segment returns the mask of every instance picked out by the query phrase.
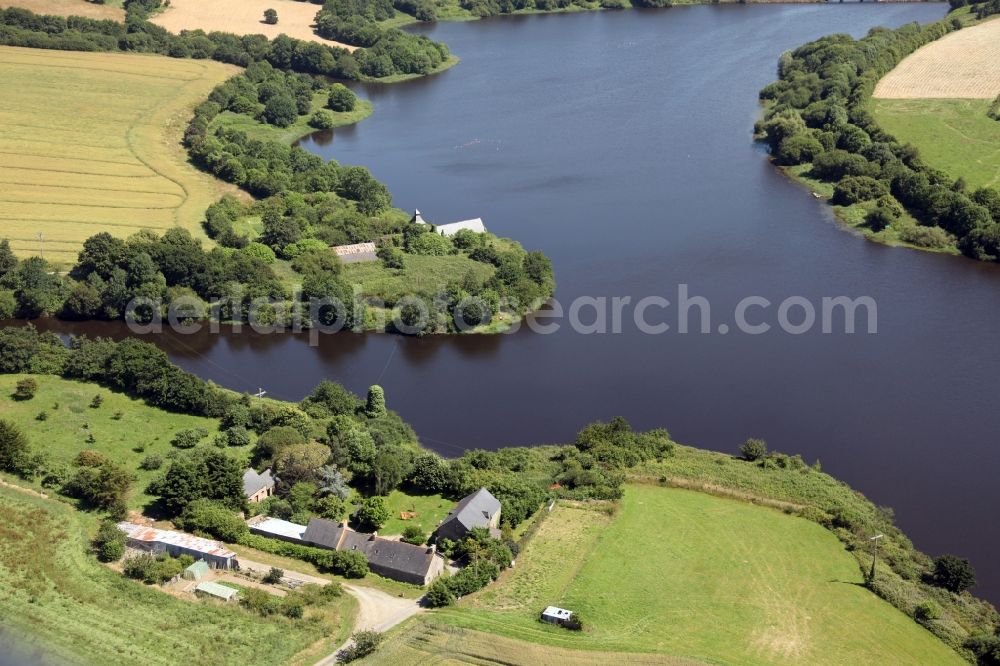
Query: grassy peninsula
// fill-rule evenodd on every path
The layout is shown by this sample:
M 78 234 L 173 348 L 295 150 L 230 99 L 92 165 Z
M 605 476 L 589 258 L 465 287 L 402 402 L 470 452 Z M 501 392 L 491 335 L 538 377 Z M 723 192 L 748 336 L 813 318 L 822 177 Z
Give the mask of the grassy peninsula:
M 874 241 L 961 254 L 991 262 L 1000 256 L 1000 190 L 992 187 L 989 118 L 960 121 L 989 129 L 984 140 L 930 149 L 932 158 L 900 138 L 920 141 L 920 134 L 906 133 L 905 120 L 894 127 L 904 129 L 904 137 L 895 136 L 878 122 L 885 100 L 871 100 L 877 84 L 909 54 L 938 40 L 973 35 L 976 30 L 992 30 L 997 23 L 987 18 L 1000 10 L 993 0 L 957 9 L 943 20 L 924 26 L 913 24 L 893 30 L 875 29 L 859 41 L 843 35 L 825 37 L 783 55 L 779 64 L 779 80 L 761 91 L 766 116 L 757 125 L 758 137 L 768 143 L 775 163 L 812 188 L 815 194 L 830 199 L 839 218 Z M 965 164 L 986 164 L 969 182 L 955 168 L 945 169 L 965 158 L 973 158 Z M 924 137 L 931 126 L 956 122 L 939 115 L 917 121 Z M 994 76 L 988 69 L 983 76 Z
M 25 205 L 49 205 L 35 240 L 22 235 L 0 244 L 0 318 L 54 316 L 75 319 L 121 319 L 133 316 L 129 304 L 142 300 L 140 321 L 165 315 L 174 299 L 185 298 L 187 320 L 249 321 L 261 301 L 259 324 L 385 331 L 421 335 L 429 333 L 496 332 L 538 307 L 554 292 L 551 262 L 541 253 L 478 229 L 446 237 L 391 206 L 391 193 L 364 168 L 328 162 L 290 144 L 312 130 L 325 130 L 360 121 L 372 112 L 371 104 L 328 78 L 392 80 L 437 72 L 457 62 L 442 44 L 358 20 L 364 6 L 336 6 L 318 28 L 323 33 L 348 24 L 360 32 L 345 43 L 364 47 L 351 50 L 280 35 L 271 40 L 260 36 L 239 37 L 224 33 L 173 35 L 148 22 L 149 14 L 160 8 L 159 0 L 137 0 L 127 4 L 128 26 L 74 17 L 40 17 L 20 8 L 0 9 L 2 43 L 65 50 L 149 52 L 145 64 L 119 53 L 91 53 L 86 57 L 105 79 L 118 68 L 142 64 L 144 72 L 163 70 L 160 95 L 188 80 L 183 72 L 226 71 L 225 62 L 246 68 L 211 90 L 190 86 L 208 97 L 196 106 L 182 137 L 190 163 L 220 179 L 207 181 L 184 164 L 182 178 L 140 156 L 177 153 L 176 134 L 158 135 L 155 128 L 130 129 L 130 118 L 163 118 L 162 99 L 138 86 L 118 102 L 119 116 L 102 121 L 107 133 L 123 135 L 129 146 L 109 146 L 90 161 L 66 157 L 60 170 L 97 169 L 111 184 L 108 191 L 59 186 L 39 189 L 28 169 L 46 154 L 31 133 L 6 140 L 13 149 L 28 151 L 5 175 L 14 189 L 0 205 L 12 221 L 25 220 Z M 14 100 L 18 113 L 31 115 L 52 84 L 22 68 L 65 61 L 65 56 L 37 50 L 8 49 L 35 63 L 11 63 L 24 77 L 23 93 Z M 354 283 L 331 246 L 373 243 L 364 251 L 379 270 L 367 269 Z M 212 205 L 192 184 L 229 182 L 252 196 L 227 196 Z M 121 179 L 148 179 L 143 191 Z M 184 96 L 178 103 L 189 109 L 194 99 Z M 153 215 L 137 223 L 137 210 Z M 56 246 L 44 257 L 44 240 Z

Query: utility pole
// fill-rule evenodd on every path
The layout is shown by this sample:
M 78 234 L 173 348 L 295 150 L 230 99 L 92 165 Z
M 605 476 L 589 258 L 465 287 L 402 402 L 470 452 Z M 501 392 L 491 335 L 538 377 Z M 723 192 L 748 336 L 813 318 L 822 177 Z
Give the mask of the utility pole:
M 40 258 L 44 259 L 44 236 L 42 232 L 37 233 L 37 238 L 40 244 Z
M 874 542 L 873 556 L 871 570 L 870 569 L 869 579 L 874 582 L 876 570 L 876 562 L 879 540 L 885 536 L 882 534 L 878 534 L 868 539 Z
M 258 391 L 255 395 L 258 399 L 262 399 L 263 397 L 267 392 L 260 387 L 259 386 Z

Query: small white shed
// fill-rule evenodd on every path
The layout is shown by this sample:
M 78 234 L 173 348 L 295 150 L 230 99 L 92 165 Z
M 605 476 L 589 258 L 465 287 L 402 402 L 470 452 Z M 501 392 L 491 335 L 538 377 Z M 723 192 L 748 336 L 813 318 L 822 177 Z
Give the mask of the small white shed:
M 573 615 L 572 611 L 554 606 L 548 606 L 542 611 L 541 618 L 542 621 L 558 625 L 562 625 L 569 621 Z

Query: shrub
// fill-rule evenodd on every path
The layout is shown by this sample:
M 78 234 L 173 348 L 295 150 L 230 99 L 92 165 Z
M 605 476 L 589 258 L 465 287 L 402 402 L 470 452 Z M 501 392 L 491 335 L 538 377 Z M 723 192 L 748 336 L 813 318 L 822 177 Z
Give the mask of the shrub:
M 298 108 L 294 99 L 289 95 L 285 93 L 280 93 L 268 99 L 265 105 L 263 116 L 264 120 L 269 124 L 279 127 L 287 127 L 293 124 L 296 120 L 298 116 Z
M 264 23 L 270 25 L 274 25 L 278 23 L 278 16 L 276 10 L 270 8 L 265 10 L 263 14 L 264 18 Z
M 108 520 L 103 520 L 100 525 L 97 534 L 92 543 L 95 551 L 99 559 L 104 562 L 111 562 L 118 561 L 124 555 L 126 543 L 126 537 L 125 533 L 118 529 L 117 525 L 112 521 Z
M 380 385 L 372 385 L 369 389 L 367 395 L 365 410 L 366 415 L 370 418 L 377 418 L 385 415 L 386 411 L 385 396 L 384 391 Z
M 346 663 L 360 659 L 373 653 L 377 648 L 381 642 L 383 637 L 381 633 L 374 631 L 358 631 L 352 637 L 352 642 L 350 646 L 341 650 L 337 656 L 339 662 Z
M 764 457 L 767 453 L 767 446 L 764 440 L 753 438 L 749 438 L 740 446 L 740 453 L 743 458 L 748 461 L 755 461 Z
M 385 498 L 376 496 L 367 498 L 363 501 L 356 514 L 357 521 L 363 526 L 375 530 L 380 529 L 390 518 L 391 514 L 386 503 Z
M 332 110 L 338 112 L 349 112 L 355 109 L 357 99 L 354 93 L 344 85 L 336 82 L 331 88 L 328 100 L 327 107 Z
M 139 467 L 144 470 L 151 471 L 161 469 L 163 462 L 163 457 L 158 454 L 149 454 L 141 461 Z
M 237 544 L 248 532 L 248 528 L 245 522 L 234 512 L 225 506 L 215 501 L 207 499 L 196 499 L 187 504 L 180 516 L 175 519 L 176 524 L 183 529 L 189 531 L 203 532 L 223 541 Z
M 403 530 L 402 537 L 402 541 L 415 545 L 421 545 L 425 543 L 427 539 L 427 536 L 419 526 L 412 525 L 407 527 Z
M 865 225 L 874 231 L 880 231 L 890 226 L 897 218 L 891 209 L 880 205 L 867 212 L 865 218 Z
M 178 431 L 172 439 L 171 444 L 176 447 L 182 449 L 189 449 L 195 447 L 200 440 L 208 436 L 208 431 L 203 428 L 199 427 L 195 428 L 185 429 Z
M 255 588 L 247 588 L 241 594 L 239 600 L 240 605 L 254 613 L 258 614 L 265 617 L 277 614 L 281 607 L 281 602 L 278 598 L 263 590 Z
M 405 268 L 405 254 L 398 248 L 389 246 L 378 249 L 376 254 L 381 261 L 384 267 L 391 269 L 401 269 Z
M 940 609 L 933 601 L 925 601 L 918 604 L 914 611 L 914 617 L 919 621 L 925 622 L 937 619 L 940 617 Z
M 407 248 L 410 253 L 419 255 L 436 256 L 444 256 L 452 253 L 453 249 L 453 245 L 450 239 L 437 233 L 424 233 L 419 235 L 410 242 Z
M 242 254 L 259 259 L 267 264 L 273 264 L 276 260 L 276 256 L 274 250 L 265 244 L 257 242 L 251 242 L 239 251 Z M 245 411 L 245 407 L 240 406 Z M 246 425 L 244 422 L 242 425 Z
M 96 409 L 100 407 L 103 403 L 104 399 L 102 395 L 96 394 L 92 399 L 90 403 L 90 408 Z
M 805 132 L 785 137 L 781 142 L 775 154 L 777 161 L 784 165 L 794 165 L 809 162 L 817 155 L 823 152 L 824 147 L 816 138 Z
M 455 596 L 452 592 L 448 584 L 448 579 L 444 578 L 437 578 L 430 586 L 424 597 L 424 604 L 431 608 L 435 608 L 449 606 L 455 602 Z
M 315 129 L 324 130 L 333 128 L 336 125 L 336 121 L 330 112 L 321 109 L 312 114 L 312 115 L 308 121 L 309 126 Z
M 933 571 L 931 575 L 931 582 L 935 585 L 955 593 L 960 593 L 974 586 L 976 582 L 976 576 L 975 571 L 969 560 L 952 555 L 947 554 L 935 558 Z
M 939 227 L 931 227 L 919 225 L 913 225 L 905 228 L 900 231 L 900 238 L 904 241 L 920 247 L 929 248 L 943 248 L 951 246 L 955 241 L 954 237 L 944 230 Z
M 266 584 L 278 584 L 284 576 L 285 572 L 281 569 L 272 566 L 266 575 L 262 578 L 262 582 Z
M 250 435 L 246 428 L 239 426 L 235 426 L 219 434 L 222 439 L 222 443 L 227 446 L 234 447 L 239 447 L 248 446 L 251 441 Z
M 863 201 L 877 199 L 888 194 L 888 186 L 883 182 L 868 176 L 847 176 L 835 185 L 832 203 L 839 205 L 849 205 Z
M 175 559 L 163 553 L 155 557 L 148 554 L 143 554 L 125 559 L 123 565 L 123 572 L 126 577 L 144 581 L 148 584 L 155 584 L 167 581 L 180 574 L 189 563 L 185 564 L 187 560 L 179 558 Z
M 35 395 L 38 388 L 38 384 L 36 380 L 29 377 L 17 381 L 15 390 L 13 396 L 15 400 L 23 401 L 32 399 Z

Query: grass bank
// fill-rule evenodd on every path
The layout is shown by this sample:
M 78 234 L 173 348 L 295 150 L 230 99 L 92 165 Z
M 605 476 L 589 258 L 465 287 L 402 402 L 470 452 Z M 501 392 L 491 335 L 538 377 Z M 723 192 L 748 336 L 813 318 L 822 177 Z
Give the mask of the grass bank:
M 0 417 L 15 422 L 56 462 L 68 465 L 80 451 L 95 450 L 118 462 L 138 475 L 129 502 L 130 508 L 141 509 L 153 499 L 144 492 L 147 485 L 163 471 L 140 469 L 140 463 L 149 455 L 160 455 L 166 465 L 168 453 L 176 450 L 170 443 L 175 433 L 183 429 L 204 428 L 212 437 L 218 430 L 218 419 L 174 413 L 148 406 L 142 401 L 91 383 L 76 382 L 51 375 L 0 375 Z M 15 400 L 11 397 L 17 381 L 29 376 L 38 382 L 36 397 L 29 400 Z M 96 395 L 103 400 L 97 409 L 91 406 Z M 41 413 L 45 413 L 45 420 L 38 420 Z
M 44 251 L 44 258 L 71 265 L 85 239 L 103 230 L 123 238 L 145 228 L 161 233 L 172 226 L 184 227 L 197 237 L 205 237 L 200 224 L 207 206 L 232 188 L 191 166 L 179 140 L 193 107 L 207 96 L 213 87 L 239 70 L 234 67 L 206 60 L 184 60 L 135 54 L 67 52 L 0 46 L 0 76 L 5 82 L 4 105 L 0 115 L 5 130 L 0 137 L 0 151 L 5 155 L 0 170 L 0 219 L 17 254 L 27 256 Z
M 87 551 L 90 518 L 59 502 L 38 498 L 10 488 L 0 488 L 0 604 L 5 628 L 30 645 L 50 654 L 58 664 L 131 664 L 168 665 L 181 663 L 202 664 L 290 663 L 301 652 L 319 644 L 332 649 L 336 632 L 317 622 L 257 617 L 237 606 L 225 606 L 209 601 L 187 601 L 124 578 L 121 574 L 100 565 Z

